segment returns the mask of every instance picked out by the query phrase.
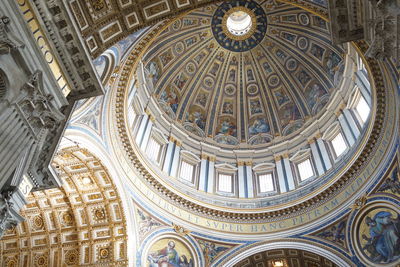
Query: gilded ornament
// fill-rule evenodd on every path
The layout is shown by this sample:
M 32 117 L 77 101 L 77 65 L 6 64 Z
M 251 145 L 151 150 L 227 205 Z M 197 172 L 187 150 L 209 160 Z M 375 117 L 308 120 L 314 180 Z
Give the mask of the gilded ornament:
M 173 228 L 176 233 L 183 236 L 187 235 L 191 232 L 190 231 L 181 226 L 175 225 L 177 224 L 172 223 Z
M 367 201 L 367 197 L 368 199 L 367 195 L 363 195 L 363 196 L 357 199 L 354 203 L 352 207 L 352 210 L 357 210 L 365 206 L 365 205 Z
M 99 251 L 99 258 L 102 259 L 107 259 L 109 256 L 109 248 L 101 248 Z
M 104 220 L 106 217 L 105 210 L 103 208 L 99 208 L 94 210 L 94 215 L 96 220 Z
M 43 218 L 39 215 L 35 216 L 32 220 L 33 226 L 34 229 L 38 230 L 43 228 L 44 224 Z

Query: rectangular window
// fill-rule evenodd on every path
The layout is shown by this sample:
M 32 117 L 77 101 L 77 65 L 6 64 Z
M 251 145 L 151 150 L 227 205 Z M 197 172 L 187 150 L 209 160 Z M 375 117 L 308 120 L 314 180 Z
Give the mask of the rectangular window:
M 302 162 L 297 164 L 297 166 L 299 173 L 301 181 L 303 181 L 313 176 L 314 176 L 314 172 L 312 167 L 310 159 L 307 159 Z
M 159 163 L 161 151 L 161 144 L 158 142 L 152 137 L 149 140 L 146 151 L 147 156 L 152 160 L 157 162 L 158 163 Z
M 262 174 L 258 175 L 259 189 L 260 193 L 271 192 L 269 191 L 274 191 L 273 177 L 271 172 L 266 174 Z
M 187 181 L 192 182 L 193 182 L 195 166 L 187 162 L 182 160 L 181 163 L 180 174 L 180 178 Z
M 219 174 L 218 179 L 218 191 L 223 192 L 227 192 L 232 193 L 233 189 L 232 191 L 233 180 L 233 176 L 228 174 Z
M 362 123 L 365 123 L 368 118 L 370 112 L 370 108 L 368 104 L 364 98 L 364 97 L 361 96 L 356 106 L 356 110 L 360 117 L 362 121 Z
M 334 149 L 336 156 L 338 157 L 347 149 L 347 145 L 344 139 L 342 134 L 340 133 L 339 133 L 332 139 L 331 143 Z

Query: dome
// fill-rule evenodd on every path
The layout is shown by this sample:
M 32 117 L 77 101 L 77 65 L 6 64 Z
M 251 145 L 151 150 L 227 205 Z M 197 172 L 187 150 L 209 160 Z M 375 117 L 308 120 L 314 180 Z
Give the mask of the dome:
M 229 210 L 238 209 L 242 212 L 263 212 L 299 204 L 337 182 L 341 176 L 357 159 L 368 136 L 373 99 L 368 80 L 368 74 L 353 44 L 335 45 L 330 41 L 329 26 L 325 20 L 303 9 L 284 3 L 271 5 L 267 2 L 234 0 L 199 8 L 178 18 L 157 25 L 144 34 L 141 42 L 133 53 L 138 57 L 128 60 L 134 74 L 126 85 L 125 115 L 129 138 L 124 138 L 124 148 L 129 150 L 129 156 L 145 177 L 153 177 L 149 183 L 162 193 L 176 200 L 182 198 L 188 199 L 203 208 Z M 117 113 L 122 110 L 118 102 Z
M 252 1 L 231 1 L 197 10 L 173 22 L 155 41 L 143 58 L 149 93 L 154 94 L 160 109 L 167 118 L 194 139 L 225 147 L 262 147 L 287 140 L 299 133 L 314 121 L 323 119 L 328 107 L 337 93 L 345 67 L 344 55 L 348 52 L 345 47 L 336 46 L 331 43 L 327 24 L 323 19 L 287 4 L 272 8 L 266 3 L 261 5 Z

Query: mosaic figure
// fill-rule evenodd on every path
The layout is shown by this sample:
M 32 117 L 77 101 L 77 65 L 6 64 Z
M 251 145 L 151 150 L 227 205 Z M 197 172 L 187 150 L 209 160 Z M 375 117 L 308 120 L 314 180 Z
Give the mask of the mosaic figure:
M 182 89 L 185 85 L 188 80 L 188 77 L 182 73 L 181 73 L 175 78 L 174 83 L 178 88 L 179 90 L 183 90 Z
M 194 263 L 192 258 L 188 259 L 189 255 L 184 255 L 180 254 L 178 250 L 175 248 L 176 242 L 172 240 L 169 240 L 166 246 L 163 248 L 154 252 L 152 252 L 148 255 L 147 259 L 149 263 L 149 267 L 194 267 Z
M 270 130 L 269 124 L 267 123 L 265 118 L 259 118 L 255 119 L 252 125 L 248 128 L 250 136 L 252 136 L 261 133 L 268 133 Z
M 250 112 L 253 116 L 253 114 L 257 114 L 262 113 L 262 109 L 261 105 L 260 100 L 256 99 L 254 100 L 250 100 Z
M 149 78 L 151 78 L 154 85 L 157 82 L 160 76 L 161 70 L 160 72 L 160 67 L 158 65 L 155 61 L 151 61 L 149 64 L 148 71 L 149 69 Z
M 312 44 L 310 52 L 312 55 L 320 60 L 322 60 L 323 54 L 325 50 L 321 47 L 315 44 Z
M 268 62 L 264 62 L 263 65 L 264 70 L 268 73 L 271 73 L 272 71 L 272 69 Z
M 363 233 L 362 237 L 367 243 L 361 248 L 369 254 L 369 258 L 375 263 L 390 263 L 400 258 L 400 217 L 398 213 L 396 219 L 391 212 L 385 210 L 381 210 L 372 217 L 368 216 L 365 219 L 365 225 L 367 225 L 369 230 L 369 237 Z
M 161 93 L 160 100 L 168 104 L 175 114 L 177 110 L 179 103 L 179 99 L 177 95 L 174 91 L 173 89 L 165 90 Z
M 327 94 L 326 90 L 319 84 L 313 84 L 313 85 L 308 87 L 305 92 L 306 97 L 307 101 L 308 104 L 311 109 L 320 101 L 321 97 Z
M 202 111 L 194 109 L 189 114 L 187 120 L 188 121 L 197 125 L 200 129 L 204 130 L 206 122 L 205 117 Z
M 327 27 L 326 21 L 321 18 L 318 16 L 313 16 L 313 19 L 314 25 L 323 29 L 326 29 Z
M 291 104 L 287 104 L 279 111 L 279 115 L 282 127 L 284 127 L 290 123 L 295 121 L 301 118 L 301 115 L 296 105 L 292 103 Z
M 194 58 L 194 60 L 197 64 L 201 64 L 200 63 L 205 56 L 205 53 L 203 52 L 199 54 Z
M 233 121 L 232 121 L 228 118 L 224 118 L 226 119 L 223 119 L 218 128 L 217 134 L 221 134 L 233 136 L 236 136 L 237 132 L 236 126 Z
M 197 42 L 197 38 L 196 37 L 192 37 L 190 38 L 185 40 L 186 46 L 189 47 L 196 43 Z
M 335 72 L 338 69 L 336 68 L 342 60 L 337 54 L 331 51 L 330 51 L 325 59 L 325 65 L 327 69 L 328 73 L 331 77 L 333 79 Z
M 233 69 L 232 68 L 229 72 L 229 77 L 228 81 L 233 82 L 237 81 L 236 80 L 236 71 Z
M 253 71 L 250 69 L 248 69 L 247 72 L 247 79 L 250 81 L 256 80 L 254 78 Z
M 202 248 L 203 253 L 207 266 L 214 261 L 214 259 L 220 255 L 223 252 L 229 249 L 229 247 L 218 245 L 213 242 L 209 242 L 204 240 L 198 240 L 198 244 L 199 243 L 201 248 Z
M 279 105 L 280 106 L 281 106 L 286 103 L 290 101 L 289 97 L 281 90 L 278 90 L 274 92 L 274 94 Z
M 284 22 L 296 22 L 296 16 L 294 15 L 283 15 L 282 17 L 281 15 L 281 20 Z
M 298 72 L 296 76 L 298 80 L 301 84 L 303 86 L 305 86 L 311 79 L 310 75 L 304 70 L 302 70 Z
M 189 26 L 196 25 L 197 20 L 191 19 L 185 19 L 187 18 L 183 19 L 183 25 L 185 26 Z
M 233 114 L 233 103 L 231 102 L 224 102 L 223 105 L 222 109 L 222 113 L 227 114 Z
M 220 65 L 216 63 L 214 63 L 211 69 L 210 73 L 215 76 L 216 76 L 216 74 L 218 70 Z
M 283 31 L 282 36 L 283 38 L 291 42 L 293 42 L 296 38 L 296 36 L 292 34 L 284 32 Z
M 282 60 L 285 60 L 287 56 L 282 50 L 278 49 L 276 52 L 276 56 Z
M 398 172 L 398 168 L 396 167 L 391 173 L 389 177 L 385 179 L 385 180 L 378 191 L 385 192 L 389 192 L 396 195 L 400 195 L 400 182 L 399 177 L 400 173 Z
M 137 209 L 138 218 L 139 222 L 139 235 L 141 238 L 149 232 L 155 228 L 161 226 L 161 224 L 146 213 L 141 210 Z
M 345 235 L 344 231 L 346 226 L 346 222 L 344 221 L 339 222 L 341 223 L 336 224 L 317 234 L 316 236 L 320 237 L 341 245 L 344 245 L 345 239 Z
M 172 61 L 172 55 L 170 51 L 166 52 L 160 55 L 160 60 L 163 66 L 165 66 L 170 62 Z
M 199 106 L 205 107 L 207 103 L 208 94 L 203 92 L 201 92 L 197 97 L 195 103 L 201 105 Z

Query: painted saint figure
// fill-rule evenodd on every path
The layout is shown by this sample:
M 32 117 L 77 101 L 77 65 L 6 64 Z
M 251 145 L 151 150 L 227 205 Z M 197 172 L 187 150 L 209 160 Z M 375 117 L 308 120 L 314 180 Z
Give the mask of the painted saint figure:
M 385 211 L 380 211 L 371 219 L 370 217 L 366 217 L 366 223 L 369 227 L 370 238 L 363 236 L 364 239 L 368 240 L 368 243 L 362 248 L 368 251 L 371 255 L 372 260 L 377 263 L 388 263 L 392 262 L 400 257 L 400 250 L 399 252 L 400 244 L 400 219 L 398 215 L 397 219 L 392 219 L 392 213 Z
M 179 254 L 175 248 L 175 242 L 171 240 L 170 240 L 165 248 L 162 249 L 150 254 L 147 259 L 150 263 L 150 267 L 193 267 L 193 259 L 188 260 L 188 259 L 185 255 L 179 256 Z

